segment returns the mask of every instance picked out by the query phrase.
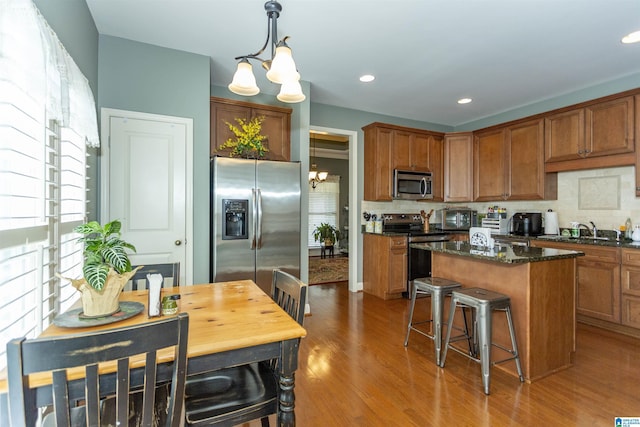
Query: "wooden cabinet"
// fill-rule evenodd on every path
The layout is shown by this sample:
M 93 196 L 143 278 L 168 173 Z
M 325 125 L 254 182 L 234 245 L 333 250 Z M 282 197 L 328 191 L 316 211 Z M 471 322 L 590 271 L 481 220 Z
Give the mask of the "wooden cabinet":
M 621 286 L 621 324 L 636 328 L 640 328 L 640 251 L 635 249 L 622 249 Z
M 210 151 L 211 155 L 229 156 L 229 150 L 218 150 L 218 147 L 230 138 L 235 139 L 235 137 L 226 124 L 227 122 L 237 125 L 236 118 L 247 120 L 261 116 L 265 118 L 262 124 L 262 134 L 266 136 L 266 145 L 269 150 L 264 158 L 269 160 L 290 161 L 290 145 L 291 109 L 282 107 L 257 104 L 221 98 L 211 97 L 210 106 L 210 122 L 211 130 Z
M 436 201 L 440 202 L 444 201 L 444 135 L 430 135 L 428 138 L 428 160 L 427 167 L 432 173 L 432 185 L 433 197 L 432 201 Z
M 363 291 L 385 299 L 400 298 L 403 292 L 407 291 L 407 254 L 408 250 L 407 243 L 407 237 L 401 236 L 389 237 L 375 234 L 365 233 L 363 237 Z
M 635 138 L 639 141 L 636 141 L 636 147 L 640 147 L 640 95 L 636 95 L 635 97 Z M 635 175 L 636 187 L 635 186 L 636 197 L 640 197 L 640 149 L 637 149 L 636 152 L 635 171 Z
M 628 165 L 635 163 L 635 157 L 634 96 L 609 97 L 600 101 L 582 105 L 578 108 L 560 111 L 546 116 L 545 121 L 545 154 L 546 170 L 550 172 L 557 171 Z
M 472 184 L 473 176 L 473 157 L 472 132 L 461 132 L 459 133 L 451 133 L 445 134 L 444 141 L 444 201 L 449 202 L 462 202 L 471 201 L 473 196 L 473 188 Z
M 544 174 L 544 142 L 543 123 L 542 119 L 537 119 L 474 133 L 474 201 L 514 200 L 532 200 L 553 199 L 557 198 L 557 173 Z
M 434 185 L 438 188 L 442 173 L 441 150 L 439 143 L 442 137 L 441 133 L 409 128 L 376 122 L 363 127 L 365 138 L 364 191 L 364 199 L 375 201 L 391 201 L 393 188 L 393 173 L 395 169 L 422 171 L 429 171 L 433 173 Z
M 474 201 L 481 201 L 505 200 L 508 196 L 507 191 L 507 170 L 506 163 L 508 162 L 505 141 L 505 130 L 501 128 L 495 130 L 480 132 L 474 134 L 473 150 L 473 167 Z
M 577 258 L 576 313 L 585 317 L 603 320 L 614 323 L 620 323 L 621 318 L 620 303 L 620 252 L 618 248 L 579 244 L 574 244 L 534 240 L 531 245 L 539 247 L 547 247 L 585 252 L 585 256 Z
M 455 241 L 468 242 L 469 240 L 469 235 L 468 231 L 463 233 L 447 233 L 447 236 L 450 237 L 450 241 Z
M 375 201 L 392 201 L 392 181 L 393 177 L 392 158 L 392 142 L 393 130 L 380 127 L 373 127 L 371 128 L 364 128 L 365 134 L 364 167 L 364 199 Z

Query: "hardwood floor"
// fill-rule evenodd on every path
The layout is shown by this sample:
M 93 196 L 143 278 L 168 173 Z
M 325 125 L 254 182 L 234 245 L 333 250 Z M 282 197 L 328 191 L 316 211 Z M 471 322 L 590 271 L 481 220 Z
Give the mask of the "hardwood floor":
M 363 293 L 350 293 L 345 285 L 319 285 L 308 288 L 312 314 L 304 320 L 308 335 L 301 343 L 299 368 L 296 374 L 296 419 L 299 426 L 587 426 L 614 426 L 615 416 L 640 417 L 640 340 L 607 332 L 598 328 L 579 324 L 577 335 L 577 349 L 574 367 L 529 384 L 523 383 L 494 366 L 491 372 L 491 396 L 486 396 L 482 390 L 479 365 L 453 352 L 449 353 L 445 369 L 435 366 L 432 341 L 412 332 L 408 348 L 403 347 L 408 311 L 408 299 L 385 301 Z M 418 300 L 416 311 L 425 312 L 428 299 Z M 259 421 L 246 425 L 257 426 Z M 271 425 L 276 425 L 272 416 Z

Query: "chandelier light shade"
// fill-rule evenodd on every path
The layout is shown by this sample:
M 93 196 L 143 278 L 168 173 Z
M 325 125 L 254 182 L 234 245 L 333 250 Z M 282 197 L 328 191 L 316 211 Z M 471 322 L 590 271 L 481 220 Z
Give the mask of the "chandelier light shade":
M 249 60 L 257 60 L 261 62 L 263 68 L 267 70 L 266 76 L 271 82 L 282 85 L 276 99 L 288 103 L 296 103 L 304 101 L 306 98 L 299 83 L 300 77 L 290 49 L 286 42 L 288 35 L 278 42 L 277 27 L 277 20 L 283 7 L 277 1 L 271 0 L 265 3 L 264 7 L 268 17 L 267 28 L 267 38 L 262 48 L 257 53 L 235 57 L 239 62 L 231 83 L 228 87 L 231 92 L 244 96 L 253 96 L 260 92 Z M 258 57 L 271 45 L 271 57 L 267 60 Z
M 314 190 L 319 182 L 320 183 L 326 180 L 328 176 L 328 172 L 324 171 L 318 171 L 315 162 L 315 139 L 312 139 L 313 145 L 313 151 L 312 164 L 311 168 L 309 172 L 309 181 L 311 184 Z
M 237 71 L 234 75 L 233 80 L 228 87 L 234 93 L 245 96 L 252 96 L 257 94 L 261 91 L 257 85 L 255 77 L 252 71 L 252 66 L 246 58 L 238 63 Z

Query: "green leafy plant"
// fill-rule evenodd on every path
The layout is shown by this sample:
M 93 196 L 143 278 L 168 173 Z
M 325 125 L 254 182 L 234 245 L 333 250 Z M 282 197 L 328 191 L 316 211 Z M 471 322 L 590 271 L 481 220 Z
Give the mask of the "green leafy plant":
M 101 226 L 98 222 L 94 221 L 77 226 L 74 231 L 83 235 L 77 240 L 84 243 L 84 249 L 83 254 L 84 258 L 83 275 L 87 283 L 93 288 L 99 291 L 103 289 L 110 268 L 113 268 L 117 273 L 121 274 L 132 270 L 130 261 L 126 249 L 136 251 L 135 247 L 131 244 L 124 241 L 120 238 L 121 223 L 118 219 Z
M 229 138 L 225 143 L 218 147 L 218 149 L 231 149 L 231 157 L 261 158 L 269 151 L 262 142 L 266 140 L 266 136 L 261 134 L 262 124 L 265 118 L 264 116 L 259 116 L 249 120 L 238 118 L 234 119 L 240 127 L 228 122 L 225 122 L 229 129 L 236 137 L 236 139 Z
M 316 227 L 313 231 L 314 240 L 333 244 L 337 242 L 340 238 L 340 232 L 337 228 L 330 224 L 326 223 L 322 223 Z

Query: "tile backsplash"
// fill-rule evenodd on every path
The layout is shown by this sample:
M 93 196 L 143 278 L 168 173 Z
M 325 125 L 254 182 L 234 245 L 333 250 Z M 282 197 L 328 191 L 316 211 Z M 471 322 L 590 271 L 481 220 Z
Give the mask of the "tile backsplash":
M 467 206 L 475 209 L 480 213 L 486 212 L 488 207 L 497 205 L 506 208 L 509 216 L 522 211 L 544 211 L 551 209 L 558 212 L 559 228 L 568 228 L 573 221 L 588 224 L 592 220 L 600 230 L 611 230 L 617 228 L 630 217 L 633 225 L 640 224 L 640 198 L 635 198 L 635 166 L 621 167 L 558 173 L 558 200 L 538 201 L 518 201 L 446 204 L 438 203 L 407 201 L 379 202 L 361 201 L 361 212 L 382 213 L 415 213 L 421 210 L 439 209 L 445 206 Z M 365 223 L 363 216 L 360 222 Z

